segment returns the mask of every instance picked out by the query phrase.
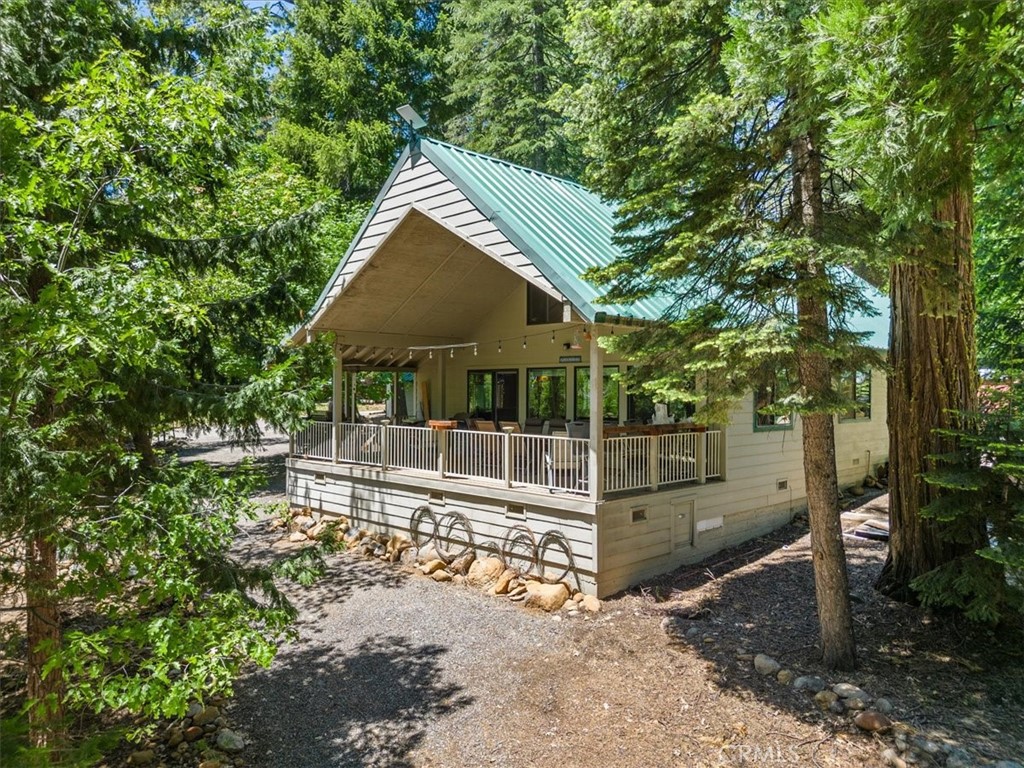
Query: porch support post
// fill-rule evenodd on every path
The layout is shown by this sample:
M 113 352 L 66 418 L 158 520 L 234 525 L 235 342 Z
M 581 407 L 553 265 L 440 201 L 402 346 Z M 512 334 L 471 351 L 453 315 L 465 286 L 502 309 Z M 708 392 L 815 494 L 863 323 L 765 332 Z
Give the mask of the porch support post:
M 598 343 L 598 332 L 593 328 L 589 351 L 590 380 L 589 403 L 590 422 L 588 474 L 588 485 L 590 500 L 595 501 L 603 500 L 604 456 L 603 431 L 603 350 Z
M 503 436 L 502 446 L 503 452 L 503 469 L 504 483 L 506 488 L 512 487 L 513 465 L 512 434 L 506 432 Z
M 648 454 L 650 491 L 657 491 L 660 481 L 660 438 L 658 434 L 649 436 Z
M 696 437 L 696 460 L 697 482 L 701 484 L 706 483 L 707 461 L 706 457 L 707 451 L 706 451 L 708 439 L 707 432 L 697 432 Z
M 342 413 L 344 408 L 343 377 L 344 377 L 343 358 L 340 344 L 336 342 L 334 346 L 334 362 L 332 376 L 332 398 L 331 419 L 333 423 L 333 446 L 332 455 L 335 463 L 339 462 L 340 458 L 341 432 Z

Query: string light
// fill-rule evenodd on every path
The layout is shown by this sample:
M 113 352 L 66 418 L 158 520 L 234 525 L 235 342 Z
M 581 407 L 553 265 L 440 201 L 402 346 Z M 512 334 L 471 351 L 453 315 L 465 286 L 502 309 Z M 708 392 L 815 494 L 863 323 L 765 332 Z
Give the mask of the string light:
M 524 349 L 528 348 L 527 347 L 526 337 L 525 336 L 523 337 L 522 348 Z
M 433 351 L 432 348 L 429 352 L 429 359 L 433 359 Z
M 473 352 L 474 356 L 477 356 L 478 353 L 477 346 L 475 343 L 473 346 Z
M 552 331 L 550 341 L 553 345 L 555 342 L 555 335 L 554 331 Z
M 451 348 L 450 351 L 450 358 L 453 359 L 454 359 L 454 348 Z
M 498 342 L 498 353 L 501 353 L 502 351 L 502 342 L 500 339 Z

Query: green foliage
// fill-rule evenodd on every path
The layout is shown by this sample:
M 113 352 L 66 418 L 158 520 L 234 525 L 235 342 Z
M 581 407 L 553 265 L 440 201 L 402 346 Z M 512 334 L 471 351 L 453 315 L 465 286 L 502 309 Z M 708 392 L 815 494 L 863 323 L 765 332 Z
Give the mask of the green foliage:
M 594 2 L 581 4 L 572 18 L 572 42 L 588 75 L 568 104 L 591 160 L 591 176 L 605 195 L 619 200 L 619 239 L 627 255 L 590 276 L 606 285 L 608 299 L 627 302 L 650 295 L 666 297 L 672 305 L 664 325 L 614 337 L 609 344 L 637 363 L 630 382 L 671 401 L 706 399 L 696 418 L 705 421 L 725 421 L 736 397 L 781 369 L 798 372 L 797 359 L 805 353 L 824 353 L 836 373 L 879 363 L 849 326 L 852 315 L 873 313 L 863 297 L 864 284 L 851 273 L 871 250 L 872 218 L 846 200 L 855 178 L 854 170 L 829 163 L 825 94 L 810 62 L 814 46 L 805 28 L 815 9 L 799 2 L 747 3 L 694 0 L 677 3 Z M 822 209 L 815 231 L 807 227 L 795 187 L 806 170 L 793 147 L 806 135 L 822 158 Z M 805 412 L 839 412 L 844 399 L 835 391 L 809 393 L 800 385 L 785 407 Z M 807 324 L 801 333 L 796 304 L 808 296 L 828 308 L 828 328 L 809 340 Z
M 438 28 L 441 5 L 433 0 L 360 0 L 338 3 L 327 0 L 311 0 L 297 4 L 290 16 L 289 55 L 278 84 L 282 102 L 282 115 L 270 139 L 273 148 L 302 167 L 306 174 L 344 192 L 349 198 L 362 199 L 372 196 L 386 177 L 400 145 L 409 137 L 394 109 L 407 102 L 438 125 L 445 119 L 443 80 L 438 75 L 438 63 L 443 45 Z
M 446 59 L 451 91 L 450 101 L 460 111 L 445 127 L 450 140 L 469 148 L 559 176 L 578 178 L 582 171 L 582 155 L 576 142 L 566 135 L 565 118 L 552 98 L 562 89 L 576 87 L 582 75 L 565 38 L 567 11 L 564 0 L 515 0 L 464 0 L 453 4 L 447 20 L 451 44 Z
M 958 450 L 955 454 L 933 457 L 936 467 L 924 475 L 927 481 L 945 491 L 921 511 L 924 516 L 941 522 L 944 540 L 971 542 L 974 529 L 980 524 L 988 530 L 988 546 L 945 564 L 915 580 L 912 586 L 917 590 L 924 605 L 951 607 L 963 612 L 970 620 L 994 623 L 1024 611 L 1024 447 L 1024 386 L 1008 383 L 987 386 L 988 401 L 984 412 L 962 419 L 976 428 L 948 434 L 957 438 Z

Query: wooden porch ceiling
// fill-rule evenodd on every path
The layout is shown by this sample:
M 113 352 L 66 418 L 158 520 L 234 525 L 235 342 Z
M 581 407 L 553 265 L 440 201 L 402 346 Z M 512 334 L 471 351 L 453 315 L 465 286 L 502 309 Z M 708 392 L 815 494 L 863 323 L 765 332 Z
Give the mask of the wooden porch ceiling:
M 316 321 L 313 331 L 335 331 L 346 365 L 353 363 L 376 367 L 408 367 L 427 353 L 415 353 L 410 361 L 409 346 L 455 344 L 474 341 L 473 333 L 485 316 L 513 292 L 523 278 L 491 255 L 485 253 L 422 212 L 411 209 Z

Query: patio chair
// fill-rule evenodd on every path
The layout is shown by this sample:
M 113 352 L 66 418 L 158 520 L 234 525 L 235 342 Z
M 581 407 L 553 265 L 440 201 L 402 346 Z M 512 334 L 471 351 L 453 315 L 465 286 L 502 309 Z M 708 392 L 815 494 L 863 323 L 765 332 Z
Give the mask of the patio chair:
M 489 420 L 481 419 L 476 419 L 474 423 L 476 431 L 487 432 L 496 432 L 497 430 L 493 422 Z
M 581 450 L 579 445 L 567 440 L 556 440 L 551 442 L 549 450 L 545 452 L 545 462 L 547 474 L 547 484 L 551 493 L 561 490 L 585 490 L 587 474 L 586 468 L 587 450 Z

